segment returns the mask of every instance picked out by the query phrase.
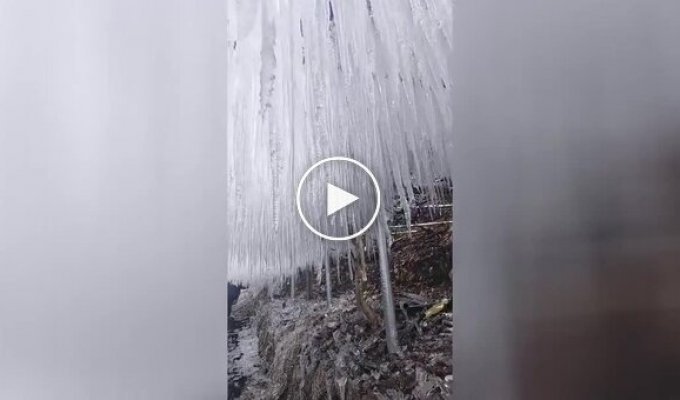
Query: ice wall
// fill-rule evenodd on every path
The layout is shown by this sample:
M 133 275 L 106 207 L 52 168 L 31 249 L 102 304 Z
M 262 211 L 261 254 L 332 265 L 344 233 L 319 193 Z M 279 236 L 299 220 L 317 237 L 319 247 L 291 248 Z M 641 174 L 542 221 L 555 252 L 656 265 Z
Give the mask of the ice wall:
M 451 49 L 452 3 L 445 0 L 242 1 L 230 0 L 228 6 L 229 55 L 228 68 L 228 210 L 230 225 L 229 278 L 249 282 L 266 280 L 309 263 L 319 264 L 325 257 L 329 245 L 305 229 L 295 211 L 294 194 L 300 176 L 315 162 L 328 156 L 349 156 L 367 165 L 375 174 L 381 185 L 383 208 L 390 208 L 396 195 L 403 202 L 413 197 L 412 185 L 429 185 L 446 174 L 445 137 L 451 130 L 451 80 L 447 70 Z M 306 193 L 307 201 L 325 205 L 324 192 Z M 359 209 L 350 219 L 358 220 L 371 210 Z M 337 250 L 346 251 L 347 243 L 335 244 Z M 386 213 L 384 209 L 378 223 L 385 223 Z M 352 181 L 353 176 L 341 176 L 341 180 Z M 353 221 L 342 220 L 335 223 L 349 224 Z M 318 213 L 326 212 L 319 206 Z

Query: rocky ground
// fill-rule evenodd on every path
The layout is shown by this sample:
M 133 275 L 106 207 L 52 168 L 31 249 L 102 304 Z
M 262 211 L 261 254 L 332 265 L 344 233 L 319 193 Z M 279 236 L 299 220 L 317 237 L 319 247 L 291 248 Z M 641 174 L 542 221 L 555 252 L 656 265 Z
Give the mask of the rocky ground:
M 259 310 L 260 304 L 253 290 L 244 290 L 228 321 L 228 399 L 239 399 L 246 387 L 265 381 L 266 378 L 261 371 L 261 360 L 258 353 L 259 342 L 256 328 L 253 324 L 253 315 Z
M 232 317 L 235 322 L 230 330 L 229 383 L 234 398 L 249 400 L 392 400 L 451 399 L 453 379 L 452 356 L 452 285 L 450 208 L 411 216 L 421 224 L 410 233 L 399 231 L 392 232 L 390 268 L 394 294 L 400 350 L 399 354 L 387 354 L 382 320 L 374 330 L 359 306 L 346 258 L 330 268 L 334 299 L 330 307 L 325 302 L 325 275 L 317 269 L 312 274 L 300 274 L 296 280 L 296 297 L 291 299 L 289 282 L 282 282 L 277 293 L 247 289 L 234 308 Z M 369 308 L 382 318 L 383 313 L 380 294 L 380 275 L 372 248 L 366 255 L 366 274 L 360 290 Z
M 352 295 L 339 296 L 329 310 L 323 301 L 310 302 L 304 300 L 276 299 L 269 301 L 267 296 L 262 297 L 263 312 L 256 319 L 263 370 L 267 378 L 257 384 L 251 381 L 242 399 L 430 399 L 450 399 L 452 379 L 451 351 L 452 347 L 451 327 L 452 314 L 444 311 L 429 319 L 418 322 L 415 318 L 408 320 L 403 315 L 399 320 L 399 335 L 402 355 L 387 355 L 383 335 L 372 333 L 358 311 Z
M 285 293 L 271 296 L 264 291 L 247 301 L 240 300 L 234 314 L 247 307 L 252 318 L 249 322 L 257 334 L 259 365 L 258 376 L 248 380 L 239 399 L 316 400 L 348 400 L 365 399 L 388 400 L 451 399 L 453 379 L 452 358 L 452 316 L 450 268 L 450 232 L 447 227 L 434 227 L 425 232 L 400 238 L 393 243 L 394 294 L 401 354 L 387 354 L 383 330 L 373 331 L 358 307 L 351 283 L 337 282 L 331 307 L 327 306 L 322 286 L 316 285 L 312 300 L 305 299 L 303 283 L 295 300 Z M 369 288 L 366 300 L 378 314 L 382 315 L 375 265 L 369 260 Z

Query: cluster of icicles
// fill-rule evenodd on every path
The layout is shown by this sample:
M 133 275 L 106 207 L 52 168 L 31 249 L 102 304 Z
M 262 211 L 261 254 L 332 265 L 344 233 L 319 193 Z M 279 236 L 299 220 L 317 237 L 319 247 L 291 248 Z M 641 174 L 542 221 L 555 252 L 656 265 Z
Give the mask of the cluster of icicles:
M 375 224 L 383 224 L 384 240 L 389 240 L 387 222 L 394 204 L 406 205 L 413 197 L 413 186 L 430 187 L 449 172 L 446 137 L 452 132 L 451 81 L 448 66 L 451 51 L 452 1 L 445 0 L 228 0 L 228 7 L 228 212 L 228 269 L 229 279 L 255 285 L 270 282 L 308 265 L 320 265 L 351 250 L 352 243 L 326 241 L 312 234 L 301 222 L 295 207 L 295 190 L 301 176 L 315 161 L 332 156 L 347 156 L 362 162 L 374 172 L 381 186 L 383 208 Z M 324 192 L 305 194 L 313 204 L 325 205 Z M 377 240 L 378 230 L 375 226 L 366 234 Z M 320 206 L 317 213 L 325 213 L 325 208 Z M 373 210 L 358 210 L 359 214 Z

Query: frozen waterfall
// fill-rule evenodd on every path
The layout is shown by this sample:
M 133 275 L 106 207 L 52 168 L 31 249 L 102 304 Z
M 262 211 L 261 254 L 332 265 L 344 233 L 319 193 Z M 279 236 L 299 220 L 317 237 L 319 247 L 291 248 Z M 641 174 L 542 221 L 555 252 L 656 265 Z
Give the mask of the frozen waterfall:
M 451 52 L 453 7 L 451 0 L 279 0 L 242 1 L 230 0 L 228 6 L 228 163 L 229 279 L 257 285 L 292 273 L 294 268 L 325 263 L 329 254 L 348 251 L 348 243 L 324 241 L 308 231 L 300 221 L 295 208 L 295 189 L 304 171 L 321 158 L 347 155 L 365 164 L 374 172 L 381 186 L 383 210 L 376 224 L 368 233 L 373 239 L 381 232 L 388 236 L 387 222 L 391 208 L 396 204 L 406 205 L 414 197 L 413 186 L 433 188 L 435 181 L 449 175 L 445 138 L 452 130 L 451 83 L 448 65 Z M 346 226 L 372 210 L 359 209 L 349 220 L 336 221 Z M 323 204 L 325 192 L 308 193 L 307 201 Z M 343 181 L 352 182 L 354 176 L 342 176 Z M 324 207 L 318 207 L 318 214 L 326 213 Z

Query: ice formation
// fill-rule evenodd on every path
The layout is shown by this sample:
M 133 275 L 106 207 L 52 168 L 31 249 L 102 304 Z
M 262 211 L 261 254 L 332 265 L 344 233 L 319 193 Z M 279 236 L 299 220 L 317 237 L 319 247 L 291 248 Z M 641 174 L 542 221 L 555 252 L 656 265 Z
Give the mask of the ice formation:
M 452 132 L 451 79 L 448 66 L 451 53 L 453 6 L 449 0 L 228 0 L 228 171 L 229 279 L 253 284 L 266 282 L 309 264 L 320 265 L 331 255 L 348 252 L 349 243 L 325 241 L 310 233 L 299 220 L 295 207 L 295 189 L 304 171 L 316 161 L 331 156 L 348 156 L 365 164 L 373 171 L 381 185 L 383 210 L 376 224 L 383 224 L 381 232 L 388 232 L 386 223 L 395 200 L 404 206 L 414 197 L 413 186 L 431 187 L 437 179 L 448 175 L 445 138 Z M 325 192 L 321 189 L 306 200 L 325 204 Z M 357 218 L 373 210 L 357 210 Z M 368 234 L 375 237 L 379 231 L 375 226 Z M 354 176 L 342 176 L 349 183 Z M 319 207 L 318 213 L 325 213 L 325 207 Z

